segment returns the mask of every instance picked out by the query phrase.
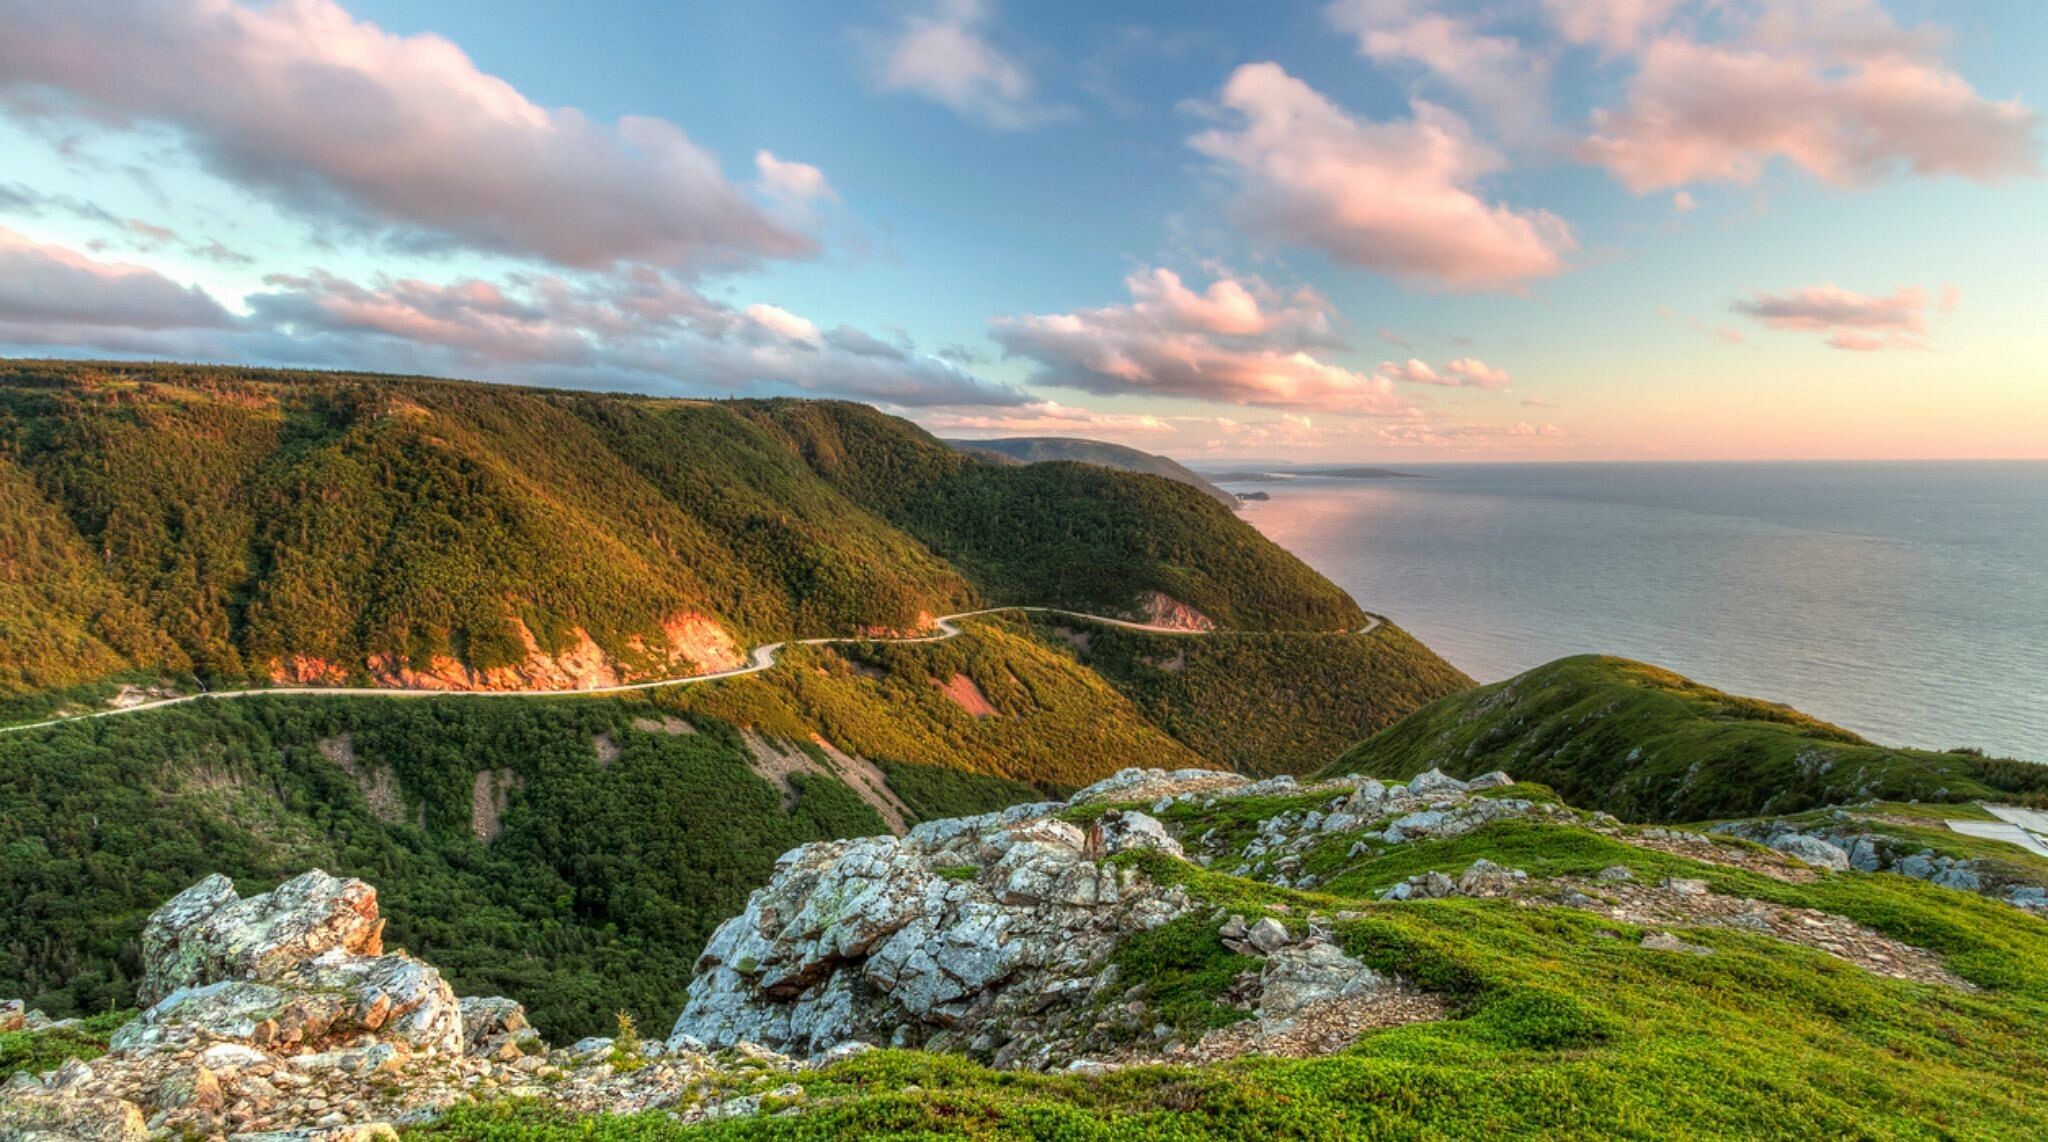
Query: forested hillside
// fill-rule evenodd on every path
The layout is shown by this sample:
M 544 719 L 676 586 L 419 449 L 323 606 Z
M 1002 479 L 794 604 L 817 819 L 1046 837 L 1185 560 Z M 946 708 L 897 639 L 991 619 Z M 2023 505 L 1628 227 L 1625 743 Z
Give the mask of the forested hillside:
M 1473 687 L 1473 681 L 1399 628 L 1384 623 L 1368 635 L 1232 632 L 1194 639 L 1044 617 L 1037 624 L 1050 640 L 1071 646 L 1081 661 L 1112 682 L 1150 720 L 1214 764 L 1252 775 L 1309 774 L 1356 741 L 1384 728 L 1421 705 Z
M 1108 442 L 1064 437 L 1010 437 L 989 439 L 949 439 L 945 443 L 964 452 L 1004 457 L 1023 463 L 1066 461 L 1089 463 L 1118 470 L 1153 474 L 1194 487 L 1234 510 L 1239 505 L 1236 496 L 1216 486 L 1203 476 L 1168 457 Z
M 550 1032 L 570 1036 L 604 1030 L 621 1004 L 653 1020 L 672 1013 L 709 926 L 736 909 L 780 854 L 801 841 L 878 833 L 934 817 L 977 812 L 1073 788 L 1129 765 L 1197 766 L 1205 761 L 1154 727 L 1101 679 L 1010 623 L 979 623 L 948 643 L 805 649 L 770 674 L 645 697 L 518 700 L 265 697 L 205 703 L 0 736 L 0 952 L 0 995 L 25 995 L 54 1013 L 91 1012 L 132 997 L 140 923 L 161 898 L 210 871 L 265 884 L 311 866 L 375 879 L 395 906 L 390 941 L 436 960 L 465 991 L 518 993 Z M 994 708 L 979 715 L 959 703 L 964 677 Z
M 49 694 L 111 678 L 193 674 L 213 685 L 250 681 L 565 688 L 733 665 L 744 646 L 771 638 L 917 628 L 925 617 L 989 601 L 1043 603 L 1134 614 L 1151 592 L 1170 597 L 1228 628 L 1338 629 L 1362 620 L 1349 597 L 1197 492 L 1166 480 L 1073 464 L 998 465 L 962 455 L 910 424 L 862 406 L 810 401 L 706 402 L 552 391 L 423 379 L 161 365 L 8 362 L 0 372 L 0 696 Z
M 1718 691 L 1661 668 L 1620 658 L 1581 656 L 1546 664 L 1507 681 L 1452 695 L 1428 705 L 1345 753 L 1325 771 L 1401 779 L 1434 767 L 1465 777 L 1500 769 L 1550 785 L 1576 804 L 1607 810 L 1632 820 L 1688 821 L 1766 813 L 1793 813 L 1816 806 L 1871 800 L 1957 801 L 1977 797 L 2007 799 L 2048 794 L 2048 766 L 1986 758 L 1972 751 L 1942 752 L 1884 747 L 1786 706 Z

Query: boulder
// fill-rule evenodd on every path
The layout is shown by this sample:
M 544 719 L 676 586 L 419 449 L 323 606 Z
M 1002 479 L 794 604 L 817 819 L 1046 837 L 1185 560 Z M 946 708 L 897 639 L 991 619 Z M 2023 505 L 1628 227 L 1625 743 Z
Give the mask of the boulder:
M 1428 797 L 1466 793 L 1469 788 L 1466 783 L 1445 774 L 1439 769 L 1433 768 L 1411 779 L 1407 784 L 1408 794 L 1418 797 Z
M 144 1005 L 153 1004 L 179 989 L 226 979 L 268 979 L 305 960 L 335 948 L 357 956 L 380 956 L 382 926 L 374 888 L 361 880 L 343 880 L 314 869 L 269 892 L 240 899 L 230 879 L 216 874 L 206 877 L 159 908 L 147 921 L 141 935 L 144 975 L 137 997 Z
M 1782 834 L 1771 839 L 1768 843 L 1770 847 L 1811 865 L 1837 871 L 1846 871 L 1852 867 L 1850 854 L 1839 846 L 1817 837 L 1796 832 Z
M 1475 897 L 1497 897 L 1511 894 L 1520 882 L 1526 880 L 1526 872 L 1507 869 L 1480 857 L 1457 880 L 1456 887 L 1459 894 Z
M 16 999 L 0 1000 L 0 1034 L 24 1030 L 26 1026 L 26 1006 L 23 1000 Z
M 1260 1019 L 1267 1022 L 1290 1019 L 1310 1004 L 1375 991 L 1385 982 L 1378 974 L 1333 945 L 1318 939 L 1275 950 L 1266 960 L 1260 973 L 1261 993 L 1257 1008 Z
M 539 1034 L 529 1024 L 522 1004 L 504 997 L 462 997 L 458 1002 L 464 1033 L 465 1052 L 473 1055 L 498 1056 L 509 1046 L 516 1053 L 525 1042 L 539 1040 Z
M 266 1047 L 310 1044 L 331 1037 L 369 1032 L 423 1049 L 458 1050 L 463 1042 L 461 1015 L 451 989 L 434 968 L 404 954 L 383 954 L 376 890 L 360 880 L 335 878 L 316 869 L 265 893 L 239 898 L 227 878 L 211 875 L 175 897 L 150 917 L 143 930 L 144 980 L 140 993 L 147 1010 L 115 1033 L 111 1046 L 119 1050 L 143 1050 L 215 1041 L 244 1042 Z
M 1086 1002 L 1108 956 L 1124 937 L 1182 916 L 1193 907 L 1183 889 L 1157 886 L 1136 869 L 1111 868 L 1101 858 L 1127 848 L 1152 848 L 1178 857 L 1180 847 L 1150 815 L 1128 811 L 1105 816 L 1088 832 L 1055 816 L 1065 805 L 1028 805 L 974 817 L 926 822 L 900 838 L 887 836 L 807 844 L 781 857 L 767 886 L 754 893 L 744 912 L 720 925 L 698 958 L 686 1008 L 675 1022 L 671 1044 L 694 1040 L 715 1049 L 749 1041 L 809 1057 L 852 1041 L 911 1047 L 958 1026 L 1005 1026 L 1014 1015 Z M 1096 793 L 1119 798 L 1137 784 L 1134 778 Z
M 1113 810 L 1102 817 L 1102 840 L 1104 853 L 1113 854 L 1130 849 L 1151 849 L 1164 852 L 1176 858 L 1184 858 L 1182 846 L 1169 834 L 1165 826 L 1154 817 L 1135 811 L 1117 812 Z
M 1504 772 L 1497 770 L 1481 775 L 1472 779 L 1466 783 L 1467 789 L 1474 792 L 1495 788 L 1503 787 L 1514 784 L 1514 779 Z
M 1264 917 L 1249 928 L 1246 938 L 1247 942 L 1261 954 L 1270 955 L 1290 943 L 1291 938 L 1285 926 L 1271 917 Z

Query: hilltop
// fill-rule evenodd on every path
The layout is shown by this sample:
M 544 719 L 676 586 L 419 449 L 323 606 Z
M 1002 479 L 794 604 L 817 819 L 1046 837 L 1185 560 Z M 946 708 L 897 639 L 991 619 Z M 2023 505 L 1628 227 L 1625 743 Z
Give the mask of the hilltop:
M 1638 820 L 1678 821 L 1803 811 L 1818 806 L 1870 800 L 1960 801 L 1975 798 L 2011 799 L 2048 792 L 2048 766 L 1985 758 L 1974 751 L 1943 752 L 1885 747 L 1786 706 L 1718 691 L 1657 667 L 1616 657 L 1582 656 L 1555 661 L 1506 681 L 1440 698 L 1350 749 L 1325 769 L 1330 774 L 1355 772 L 1397 780 L 1437 766 L 1452 774 L 1471 775 L 1504 768 L 1553 787 L 1572 802 Z
M 2028 892 L 1990 893 L 1852 867 L 1815 835 L 1786 831 L 1771 848 L 1721 833 L 1634 825 L 1564 805 L 1548 789 L 1494 773 L 1467 784 L 1431 771 L 1402 786 L 1360 777 L 1306 784 L 1204 771 L 1130 770 L 1063 800 L 926 823 L 907 836 L 819 842 L 789 853 L 760 892 L 701 947 L 687 1003 L 618 1020 L 613 1035 L 550 1046 L 509 999 L 451 987 L 435 963 L 376 939 L 380 901 L 372 886 L 310 871 L 275 890 L 202 878 L 157 911 L 142 942 L 142 1013 L 0 1035 L 0 1065 L 27 1068 L 0 1093 L 0 1123 L 23 1128 L 150 1121 L 193 1133 L 393 1122 L 417 1138 L 857 1137 L 888 1133 L 997 1138 L 1495 1136 L 2033 1136 L 2048 1127 L 2048 1064 L 2032 1046 L 2048 997 L 2035 965 L 2048 955 L 2048 861 L 2018 857 Z
M 1013 437 L 984 439 L 948 439 L 945 443 L 964 452 L 996 455 L 1024 463 L 1069 461 L 1093 464 L 1118 470 L 1155 475 L 1194 487 L 1227 506 L 1237 507 L 1237 497 L 1215 485 L 1198 473 L 1165 456 L 1106 442 L 1064 437 Z
M 572 688 L 736 666 L 745 646 L 779 637 L 921 630 L 931 616 L 991 603 L 1026 603 L 1243 629 L 1321 631 L 1358 627 L 1366 618 L 1349 597 L 1205 496 L 1173 482 L 1081 464 L 995 465 L 955 451 L 911 424 L 856 404 L 791 400 L 712 402 L 541 390 L 428 379 L 190 366 L 7 362 L 0 377 L 0 694 L 25 715 L 47 694 L 104 700 L 114 679 L 156 686 L 280 681 L 464 688 Z

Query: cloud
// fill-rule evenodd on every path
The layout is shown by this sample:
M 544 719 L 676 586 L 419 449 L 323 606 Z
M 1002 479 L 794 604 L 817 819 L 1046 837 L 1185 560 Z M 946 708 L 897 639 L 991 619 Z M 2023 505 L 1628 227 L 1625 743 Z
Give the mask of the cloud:
M 0 226 L 0 341 L 24 344 L 24 335 L 33 334 L 36 342 L 56 345 L 117 347 L 140 343 L 135 334 L 188 330 L 223 330 L 235 325 L 236 318 L 201 288 L 181 285 L 146 267 L 93 259 L 62 247 L 43 243 Z
M 501 284 L 469 279 L 443 285 L 406 279 L 383 279 L 364 285 L 330 274 L 270 278 L 270 290 L 246 299 L 259 320 L 282 339 L 355 361 L 366 355 L 430 372 L 463 373 L 482 369 L 495 378 L 588 387 L 628 387 L 667 392 L 775 391 L 846 397 L 905 407 L 1024 404 L 1031 398 L 1013 387 L 985 381 L 953 365 L 844 326 L 822 331 L 813 321 L 763 302 L 736 311 L 656 273 L 644 271 L 579 283 L 542 275 L 516 277 Z
M 1501 165 L 1498 156 L 1473 139 L 1460 118 L 1444 109 L 1416 101 L 1410 121 L 1359 121 L 1274 63 L 1256 63 L 1239 67 L 1222 90 L 1221 104 L 1237 123 L 1198 134 L 1189 143 L 1240 180 L 1236 211 L 1246 225 L 1271 237 L 1316 248 L 1344 263 L 1372 268 L 1406 280 L 1464 290 L 1504 289 L 1560 272 L 1574 243 L 1567 224 L 1550 213 L 1489 204 L 1473 190 L 1478 180 Z
M 1173 419 L 1148 414 L 1104 413 L 1045 400 L 1006 409 L 943 410 L 921 415 L 918 419 L 930 430 L 949 434 L 967 432 L 986 436 L 1009 435 L 1117 436 L 1170 434 L 1179 431 Z
M 744 312 L 756 325 L 786 340 L 815 346 L 820 340 L 819 330 L 814 323 L 779 307 L 762 303 L 748 305 Z
M 1678 6 L 1679 0 L 1544 0 L 1545 9 L 1566 39 L 1573 43 L 1597 46 L 1610 55 L 1624 53 L 1636 47 Z
M 684 273 L 812 254 L 814 239 L 777 221 L 723 174 L 715 157 L 666 120 L 633 115 L 602 125 L 574 109 L 539 107 L 504 80 L 481 71 L 453 42 L 431 34 L 399 36 L 355 18 L 332 0 L 297 0 L 256 6 L 231 0 L 168 0 L 140 5 L 116 0 L 0 0 L 0 106 L 25 119 L 90 120 L 101 128 L 168 127 L 210 171 L 313 219 L 382 234 L 407 247 L 469 247 L 588 269 L 637 260 Z
M 1825 333 L 1824 342 L 1834 348 L 1853 351 L 1928 348 L 1925 339 L 1929 301 L 1925 290 L 1913 286 L 1900 287 L 1888 295 L 1864 295 L 1827 283 L 1778 294 L 1758 292 L 1730 303 L 1730 309 L 1778 330 Z M 1943 288 L 1944 313 L 1953 307 L 1953 286 Z
M 822 171 L 814 165 L 781 159 L 764 149 L 756 152 L 755 159 L 759 182 L 764 192 L 773 198 L 798 203 L 820 200 L 834 200 L 838 196 Z
M 1326 17 L 1338 29 L 1355 37 L 1359 53 L 1381 65 L 1406 61 L 1419 65 L 1505 136 L 1532 141 L 1548 133 L 1550 62 L 1526 50 L 1519 39 L 1482 33 L 1469 20 L 1429 10 L 1408 0 L 1337 0 L 1324 9 Z
M 803 317 L 764 302 L 736 310 L 646 266 L 604 275 L 513 274 L 501 281 L 467 278 L 444 283 L 385 276 L 365 283 L 325 271 L 269 275 L 263 289 L 242 299 L 247 315 L 236 315 L 198 287 L 180 285 L 145 267 L 102 261 L 0 227 L 0 344 L 94 348 L 157 356 L 480 377 L 513 382 L 705 395 L 733 392 L 798 393 L 844 397 L 903 407 L 1024 405 L 1035 399 L 1015 387 L 985 380 L 950 363 L 844 325 L 826 329 Z
M 1689 213 L 1697 209 L 1698 204 L 1691 193 L 1681 190 L 1674 193 L 1672 197 L 1672 206 L 1675 213 Z
M 1403 362 L 1383 362 L 1376 371 L 1377 375 L 1390 381 L 1441 386 L 1492 389 L 1506 388 L 1511 379 L 1506 371 L 1489 366 L 1476 358 L 1462 357 L 1449 361 L 1441 372 L 1420 359 L 1410 358 Z
M 1126 277 L 1132 303 L 1060 314 L 1005 317 L 992 322 L 991 335 L 1009 354 L 1036 362 L 1035 381 L 1105 394 L 1142 394 L 1274 407 L 1305 407 L 1384 415 L 1406 410 L 1387 380 L 1326 363 L 1310 351 L 1334 346 L 1327 303 L 1318 295 L 1303 290 L 1286 297 L 1255 279 L 1240 280 L 1224 274 L 1198 293 L 1170 271 L 1146 268 Z
M 1754 182 L 1773 159 L 1781 159 L 1837 186 L 1863 185 L 1905 170 L 1920 175 L 1953 175 L 1984 183 L 2040 172 L 2040 149 L 2035 134 L 2041 116 L 2015 101 L 1985 100 L 1933 53 L 1934 36 L 1899 29 L 1882 9 L 1860 0 L 1772 6 L 1729 42 L 1709 43 L 1666 33 L 1647 46 L 1622 107 L 1593 112 L 1594 133 L 1580 147 L 1583 157 L 1606 168 L 1638 194 L 1700 181 Z
M 1038 103 L 1031 71 L 991 42 L 986 32 L 994 9 L 986 0 L 937 0 L 923 10 L 909 15 L 880 51 L 876 79 L 883 90 L 910 92 L 932 100 L 981 125 L 1004 130 L 1029 129 L 1063 116 L 1063 112 Z
M 1376 330 L 1376 336 L 1383 341 L 1403 349 L 1412 348 L 1411 342 L 1405 337 L 1386 327 L 1382 326 Z

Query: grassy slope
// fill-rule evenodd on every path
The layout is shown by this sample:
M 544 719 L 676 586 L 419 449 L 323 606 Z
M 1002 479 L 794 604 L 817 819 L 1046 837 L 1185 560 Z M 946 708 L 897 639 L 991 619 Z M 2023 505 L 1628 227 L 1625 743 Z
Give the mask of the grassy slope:
M 1337 837 L 1310 857 L 1333 874 L 1324 892 L 1275 889 L 1145 853 L 1138 863 L 1226 909 L 1254 917 L 1284 905 L 1280 919 L 1298 929 L 1306 913 L 1321 916 L 1349 952 L 1450 998 L 1451 1020 L 1378 1031 L 1337 1056 L 1295 1061 L 1251 1058 L 1202 1068 L 1139 1068 L 1096 1078 L 997 1073 L 954 1057 L 883 1051 L 805 1079 L 805 1113 L 683 1129 L 657 1115 L 580 1121 L 516 1105 L 461 1112 L 416 1136 L 487 1139 L 832 1138 L 891 1132 L 988 1138 L 1687 1137 L 2035 1137 L 2048 1130 L 2048 1058 L 2037 1032 L 2048 1011 L 2048 925 L 2007 906 L 1888 874 L 1839 874 L 1802 886 L 1628 846 L 1575 825 L 1508 822 L 1452 841 L 1411 843 L 1380 857 L 1346 860 L 1349 838 Z M 1627 864 L 1640 880 L 1697 876 L 1721 892 L 1835 912 L 1940 953 L 1978 992 L 1887 980 L 1808 948 L 1729 928 L 1668 929 L 1714 953 L 1700 958 L 1639 948 L 1644 930 L 1571 909 L 1469 899 L 1380 904 L 1375 890 L 1424 868 L 1456 872 L 1482 854 L 1550 877 Z M 1239 966 L 1206 922 L 1179 922 L 1132 940 L 1119 960 L 1157 1006 L 1196 1027 L 1243 1016 L 1205 1000 Z M 1244 803 L 1172 809 L 1191 835 L 1253 815 Z
M 1496 769 L 1553 786 L 1572 803 L 1604 809 L 1631 820 L 1690 820 L 1800 811 L 1816 805 L 1866 800 L 1955 800 L 2023 794 L 2048 788 L 2048 769 L 1952 753 L 1886 748 L 1784 706 L 1715 691 L 1662 669 L 1626 660 L 1586 656 L 1559 660 L 1510 680 L 1439 700 L 1359 744 L 1327 768 L 1401 779 L 1436 765 L 1460 777 Z
M 1037 625 L 1055 645 L 1073 648 L 1082 662 L 1111 680 L 1154 722 L 1194 751 L 1237 771 L 1262 775 L 1312 772 L 1348 745 L 1428 703 L 1473 687 L 1473 681 L 1399 628 L 1385 623 L 1369 635 L 1240 633 L 1197 638 L 1150 634 L 1049 618 Z M 1056 633 L 1064 629 L 1086 631 L 1085 649 Z
M 605 1030 L 621 1005 L 654 1027 L 673 1019 L 695 955 L 715 923 L 737 910 L 780 853 L 803 841 L 882 832 L 883 821 L 838 780 L 800 776 L 792 810 L 751 769 L 734 725 L 808 745 L 813 734 L 881 763 L 900 797 L 922 817 L 965 814 L 1042 796 L 1034 785 L 1075 787 L 1129 764 L 1201 765 L 1099 678 L 1004 622 L 976 621 L 964 637 L 935 645 L 800 650 L 767 675 L 626 699 L 567 697 L 542 700 L 262 698 L 187 706 L 0 737 L 0 937 L 0 988 L 62 1015 L 133 1002 L 137 932 L 150 909 L 207 872 L 222 871 L 254 889 L 313 866 L 366 878 L 382 889 L 393 940 L 444 968 L 463 992 L 518 995 L 557 1039 Z M 475 774 L 501 768 L 517 778 L 495 841 L 480 844 L 470 832 Z M 348 734 L 360 766 L 385 770 L 402 805 L 381 819 L 359 783 L 320 750 Z M 976 720 L 937 689 L 958 672 L 980 679 L 1003 716 Z M 678 712 L 704 732 L 679 736 L 634 727 Z M 619 755 L 600 766 L 600 735 Z

